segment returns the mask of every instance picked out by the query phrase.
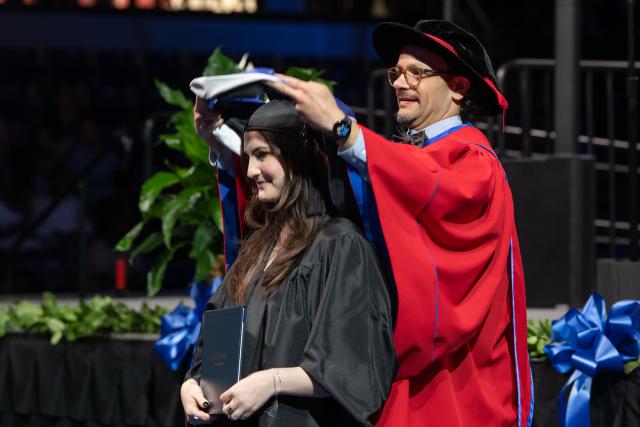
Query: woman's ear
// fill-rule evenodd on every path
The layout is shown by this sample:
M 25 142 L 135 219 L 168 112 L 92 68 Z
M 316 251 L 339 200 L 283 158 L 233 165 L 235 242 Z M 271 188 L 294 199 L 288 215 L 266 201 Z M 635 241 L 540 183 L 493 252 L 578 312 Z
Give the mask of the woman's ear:
M 456 75 L 450 78 L 448 82 L 448 85 L 452 93 L 452 97 L 454 101 L 459 102 L 465 97 L 470 88 L 470 84 L 469 79 L 463 76 Z

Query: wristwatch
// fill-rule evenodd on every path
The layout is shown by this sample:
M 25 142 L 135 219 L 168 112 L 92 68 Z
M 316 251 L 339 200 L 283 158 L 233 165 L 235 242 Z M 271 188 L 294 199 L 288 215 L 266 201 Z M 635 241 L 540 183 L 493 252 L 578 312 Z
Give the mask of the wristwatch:
M 337 122 L 333 126 L 332 132 L 331 136 L 334 141 L 346 140 L 349 136 L 351 131 L 352 121 L 346 115 L 343 119 Z

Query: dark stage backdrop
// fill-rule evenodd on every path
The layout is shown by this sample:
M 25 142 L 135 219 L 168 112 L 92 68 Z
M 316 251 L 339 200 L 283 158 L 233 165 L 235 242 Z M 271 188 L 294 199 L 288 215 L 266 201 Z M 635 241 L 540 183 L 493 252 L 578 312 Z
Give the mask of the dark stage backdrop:
M 84 339 L 73 343 L 63 342 L 55 346 L 50 345 L 46 337 L 14 334 L 0 338 L 0 427 L 143 427 L 184 427 L 183 413 L 179 397 L 179 390 L 185 366 L 176 373 L 167 368 L 153 352 L 153 340 Z M 630 376 L 606 374 L 597 376 L 594 381 L 591 400 L 591 427 L 623 427 L 640 425 L 640 370 L 636 370 Z M 547 362 L 533 362 L 535 396 L 534 427 L 553 427 L 559 425 L 556 413 L 557 395 L 569 376 L 556 373 Z

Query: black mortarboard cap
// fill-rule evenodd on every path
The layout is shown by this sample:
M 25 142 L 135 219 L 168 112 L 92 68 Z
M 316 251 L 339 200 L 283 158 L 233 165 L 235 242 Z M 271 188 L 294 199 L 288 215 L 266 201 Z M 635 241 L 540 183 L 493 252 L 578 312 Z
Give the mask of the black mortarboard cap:
M 261 106 L 250 116 L 245 131 L 269 131 L 298 137 L 302 137 L 305 124 L 294 107 L 294 103 L 290 101 L 280 100 L 273 100 Z

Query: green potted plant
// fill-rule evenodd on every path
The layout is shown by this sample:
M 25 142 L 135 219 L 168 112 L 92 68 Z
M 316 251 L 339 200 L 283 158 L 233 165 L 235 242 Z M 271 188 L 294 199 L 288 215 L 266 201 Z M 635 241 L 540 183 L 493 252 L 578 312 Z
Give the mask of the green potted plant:
M 169 311 L 161 306 L 151 307 L 144 303 L 138 310 L 127 307 L 124 303 L 115 302 L 109 296 L 95 296 L 87 301 L 81 299 L 78 304 L 70 305 L 59 305 L 55 296 L 49 292 L 45 292 L 42 297 L 42 303 L 39 304 L 24 300 L 10 302 L 5 305 L 0 306 L 0 338 L 10 333 L 28 333 L 49 335 L 52 346 L 58 343 L 64 338 L 69 343 L 81 338 L 128 333 L 158 334 L 160 330 L 161 317 Z

